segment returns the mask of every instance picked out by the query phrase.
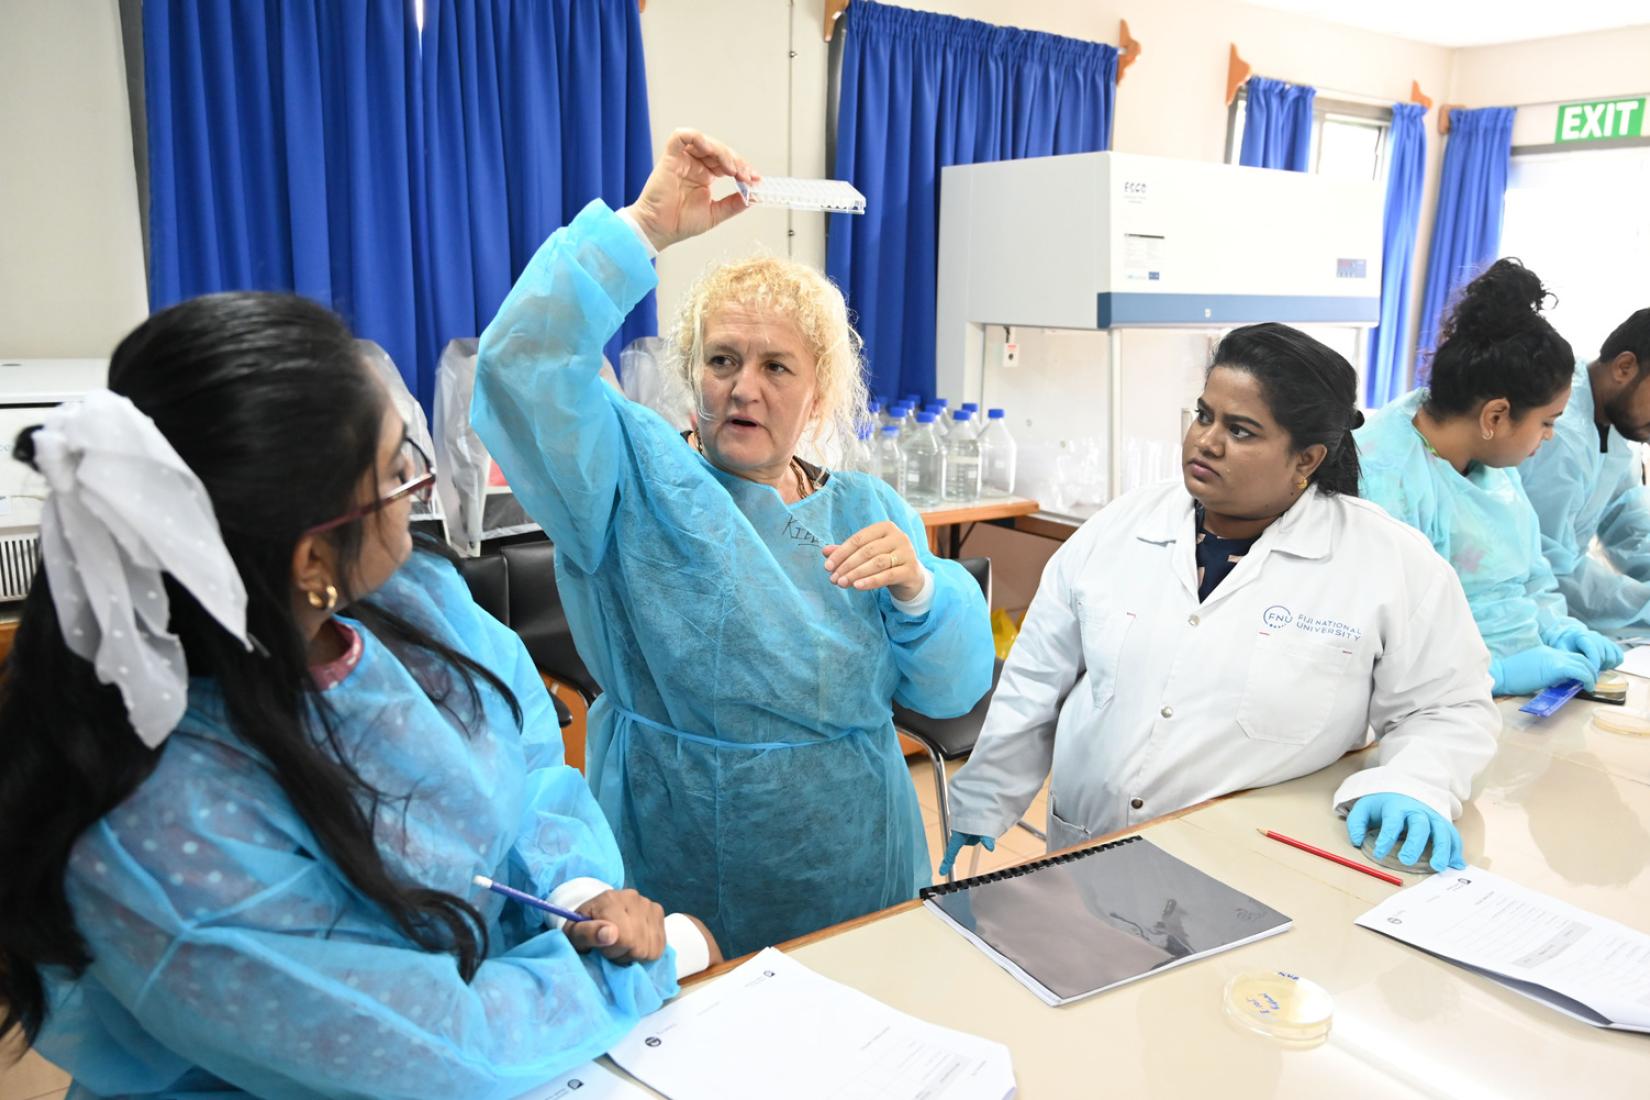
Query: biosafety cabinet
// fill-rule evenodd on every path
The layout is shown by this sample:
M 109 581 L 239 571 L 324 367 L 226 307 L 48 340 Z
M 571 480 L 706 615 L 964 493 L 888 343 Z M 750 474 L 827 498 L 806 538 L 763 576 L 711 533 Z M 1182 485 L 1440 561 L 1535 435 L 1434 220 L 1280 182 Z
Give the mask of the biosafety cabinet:
M 1301 173 L 1107 152 L 948 167 L 942 170 L 936 348 L 938 392 L 978 395 L 984 386 L 988 326 L 1104 331 L 1108 348 L 1111 486 L 1119 485 L 1122 393 L 1132 368 L 1123 366 L 1123 329 L 1224 329 L 1259 321 L 1369 329 L 1379 321 L 1384 185 Z
M 0 459 L 0 604 L 24 599 L 39 565 L 39 524 L 47 486 L 43 477 L 11 456 L 13 442 L 23 429 L 41 423 L 48 410 L 106 384 L 108 360 L 84 359 L 29 359 L 0 357 L 0 447 L 5 452 Z

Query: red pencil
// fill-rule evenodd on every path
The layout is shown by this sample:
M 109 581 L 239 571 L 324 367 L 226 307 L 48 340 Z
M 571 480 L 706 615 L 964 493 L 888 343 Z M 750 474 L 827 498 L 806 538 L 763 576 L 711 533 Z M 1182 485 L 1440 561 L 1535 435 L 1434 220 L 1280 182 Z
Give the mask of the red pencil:
M 1257 829 L 1262 835 L 1379 879 L 1393 885 L 1402 886 L 1406 883 L 1401 878 L 1369 865 L 1351 860 L 1304 842 L 1273 831 Z

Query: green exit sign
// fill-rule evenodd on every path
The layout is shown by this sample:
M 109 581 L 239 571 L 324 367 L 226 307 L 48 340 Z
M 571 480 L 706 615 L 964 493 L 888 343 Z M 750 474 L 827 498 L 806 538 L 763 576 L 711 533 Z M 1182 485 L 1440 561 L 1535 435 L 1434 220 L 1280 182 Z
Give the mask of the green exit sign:
M 1650 129 L 1646 129 L 1646 97 L 1566 104 L 1559 107 L 1556 142 L 1563 143 L 1637 137 L 1650 134 Z

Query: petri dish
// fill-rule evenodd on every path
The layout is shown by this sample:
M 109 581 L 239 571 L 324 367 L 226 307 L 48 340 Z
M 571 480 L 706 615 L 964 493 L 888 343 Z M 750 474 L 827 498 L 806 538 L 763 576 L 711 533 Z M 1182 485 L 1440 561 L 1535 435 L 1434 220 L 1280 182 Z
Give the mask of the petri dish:
M 1603 702 L 1617 704 L 1625 704 L 1628 690 L 1628 679 L 1622 674 L 1616 671 L 1606 670 L 1599 675 L 1594 688 L 1589 691 L 1584 689 L 1582 696 Z
M 1323 987 L 1284 970 L 1244 972 L 1231 979 L 1224 989 L 1224 1005 L 1227 1016 L 1241 1027 L 1288 1045 L 1307 1047 L 1321 1043 L 1330 1030 L 1333 1012 L 1333 1000 Z
M 1639 737 L 1650 737 L 1650 715 L 1606 706 L 1594 708 L 1591 713 L 1591 723 L 1597 728 L 1603 731 L 1624 736 Z
M 1362 846 L 1363 853 L 1369 861 L 1381 867 L 1411 876 L 1422 876 L 1434 873 L 1428 861 L 1431 853 L 1431 838 L 1414 865 L 1404 864 L 1399 857 L 1403 842 L 1402 836 L 1385 858 L 1377 858 L 1374 853 L 1379 830 L 1372 828 L 1367 834 Z

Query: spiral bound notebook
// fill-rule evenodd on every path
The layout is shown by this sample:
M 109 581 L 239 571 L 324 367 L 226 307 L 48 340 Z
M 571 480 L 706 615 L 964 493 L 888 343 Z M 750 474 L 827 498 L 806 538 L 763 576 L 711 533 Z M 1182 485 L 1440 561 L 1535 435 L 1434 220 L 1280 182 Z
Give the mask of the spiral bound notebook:
M 924 889 L 919 895 L 932 910 L 1048 1004 L 1063 1005 L 1172 967 L 1288 930 L 1292 919 L 1176 858 L 1139 836 L 1052 857 L 1006 870 Z

